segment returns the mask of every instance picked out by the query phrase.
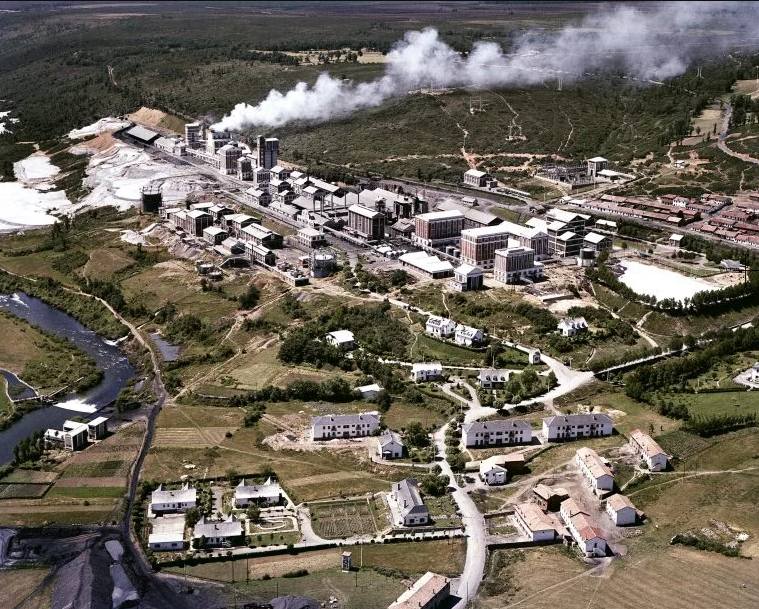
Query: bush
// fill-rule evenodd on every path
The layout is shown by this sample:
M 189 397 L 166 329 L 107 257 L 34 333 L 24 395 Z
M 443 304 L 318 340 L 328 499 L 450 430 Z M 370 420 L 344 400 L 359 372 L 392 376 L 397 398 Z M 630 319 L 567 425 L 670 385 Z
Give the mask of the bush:
M 303 577 L 309 575 L 309 571 L 306 569 L 298 569 L 298 570 L 287 572 L 282 575 L 282 578 L 292 578 Z

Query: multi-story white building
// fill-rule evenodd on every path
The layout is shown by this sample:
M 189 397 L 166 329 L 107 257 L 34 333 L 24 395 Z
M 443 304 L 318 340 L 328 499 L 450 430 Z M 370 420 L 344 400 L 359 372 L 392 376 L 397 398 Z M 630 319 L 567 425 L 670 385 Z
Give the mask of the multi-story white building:
M 532 440 L 532 429 L 529 422 L 516 420 L 488 420 L 469 423 L 462 426 L 462 442 L 466 447 L 475 446 L 529 444 Z
M 629 443 L 631 447 L 640 457 L 646 464 L 650 471 L 662 471 L 667 469 L 668 463 L 668 456 L 658 444 L 650 436 L 639 429 L 634 429 L 629 436 Z
M 613 431 L 612 419 L 608 415 L 600 414 L 590 414 L 560 415 L 549 417 L 543 419 L 543 434 L 547 441 L 558 440 L 565 440 L 586 437 L 598 437 L 611 435 Z
M 474 169 L 470 169 L 464 173 L 463 180 L 465 185 L 479 188 L 486 187 L 491 180 L 491 176 L 486 172 Z
M 202 516 L 195 526 L 193 532 L 193 540 L 197 547 L 203 544 L 209 546 L 224 546 L 241 545 L 244 540 L 242 522 L 233 515 L 230 515 L 225 521 L 213 521 L 204 516 Z
M 454 337 L 456 344 L 463 346 L 470 347 L 474 346 L 482 342 L 484 337 L 484 332 L 480 329 L 460 324 L 455 327 L 456 328 Z
M 424 382 L 441 378 L 443 373 L 442 370 L 442 366 L 440 362 L 429 362 L 425 363 L 416 363 L 412 364 L 411 380 Z
M 543 272 L 543 264 L 535 261 L 535 253 L 533 249 L 520 246 L 503 249 L 495 250 L 494 274 L 494 278 L 501 283 L 513 283 L 526 277 L 534 280 L 542 278 Z
M 586 447 L 582 447 L 576 451 L 575 461 L 578 466 L 591 487 L 595 491 L 605 491 L 612 490 L 614 486 L 614 476 L 611 470 L 595 451 Z
M 515 519 L 521 530 L 534 542 L 552 541 L 559 536 L 555 526 L 547 515 L 534 503 L 522 503 L 515 505 L 514 512 Z
M 601 529 L 585 510 L 574 499 L 570 498 L 561 503 L 560 515 L 570 533 L 586 557 L 605 557 L 607 552 L 607 542 Z
M 627 496 L 619 494 L 615 494 L 607 499 L 605 509 L 612 521 L 617 526 L 621 526 L 634 525 L 637 520 L 637 511 L 635 507 Z
M 316 416 L 311 418 L 311 434 L 313 440 L 327 440 L 337 438 L 363 437 L 371 435 L 379 430 L 380 417 L 377 411 L 357 414 Z
M 456 323 L 452 320 L 446 318 L 435 316 L 431 316 L 426 320 L 425 330 L 426 334 L 441 339 L 453 336 L 456 330 Z

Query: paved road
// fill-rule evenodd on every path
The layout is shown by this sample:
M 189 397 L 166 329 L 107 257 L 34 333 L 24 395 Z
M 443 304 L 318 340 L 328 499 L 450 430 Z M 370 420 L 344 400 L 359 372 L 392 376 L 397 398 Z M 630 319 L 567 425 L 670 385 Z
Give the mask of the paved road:
M 470 599 L 475 597 L 483 577 L 487 553 L 487 547 L 486 543 L 487 531 L 485 520 L 472 499 L 465 490 L 458 486 L 455 476 L 447 462 L 445 441 L 445 433 L 450 423 L 433 434 L 433 440 L 439 455 L 444 458 L 439 463 L 443 474 L 449 478 L 449 485 L 455 489 L 452 496 L 458 507 L 461 515 L 467 542 L 467 549 L 464 569 L 459 579 L 457 594 L 460 598 L 454 609 L 464 609 Z

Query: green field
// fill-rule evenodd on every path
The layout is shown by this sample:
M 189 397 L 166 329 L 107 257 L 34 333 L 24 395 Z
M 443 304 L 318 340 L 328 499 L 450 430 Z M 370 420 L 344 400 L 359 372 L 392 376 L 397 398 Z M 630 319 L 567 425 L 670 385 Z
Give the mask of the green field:
M 686 404 L 692 415 L 702 415 L 747 414 L 753 412 L 759 414 L 759 393 L 754 391 L 740 391 L 736 392 L 683 394 L 670 394 L 666 397 L 677 403 Z

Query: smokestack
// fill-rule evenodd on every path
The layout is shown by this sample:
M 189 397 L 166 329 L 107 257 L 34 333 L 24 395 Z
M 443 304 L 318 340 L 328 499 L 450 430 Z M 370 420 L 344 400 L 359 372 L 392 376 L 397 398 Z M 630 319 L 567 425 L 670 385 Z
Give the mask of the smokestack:
M 645 10 L 623 5 L 600 5 L 579 24 L 569 25 L 558 33 L 547 36 L 539 32 L 529 32 L 517 39 L 509 53 L 504 53 L 499 43 L 481 41 L 474 44 L 467 56 L 463 57 L 440 39 L 435 28 L 407 32 L 387 55 L 384 75 L 369 82 L 342 81 L 323 72 L 312 85 L 302 82 L 286 93 L 273 90 L 257 105 L 239 104 L 213 128 L 240 131 L 251 125 L 277 127 L 297 120 L 319 122 L 348 115 L 358 110 L 379 106 L 390 98 L 401 96 L 421 87 L 463 87 L 477 89 L 560 82 L 566 84 L 608 68 L 616 68 L 630 80 L 661 85 L 661 80 L 681 74 L 692 60 L 708 52 L 725 51 L 733 47 L 757 47 L 759 3 L 719 2 L 670 3 L 658 4 Z M 711 32 L 707 36 L 702 32 L 706 22 Z

